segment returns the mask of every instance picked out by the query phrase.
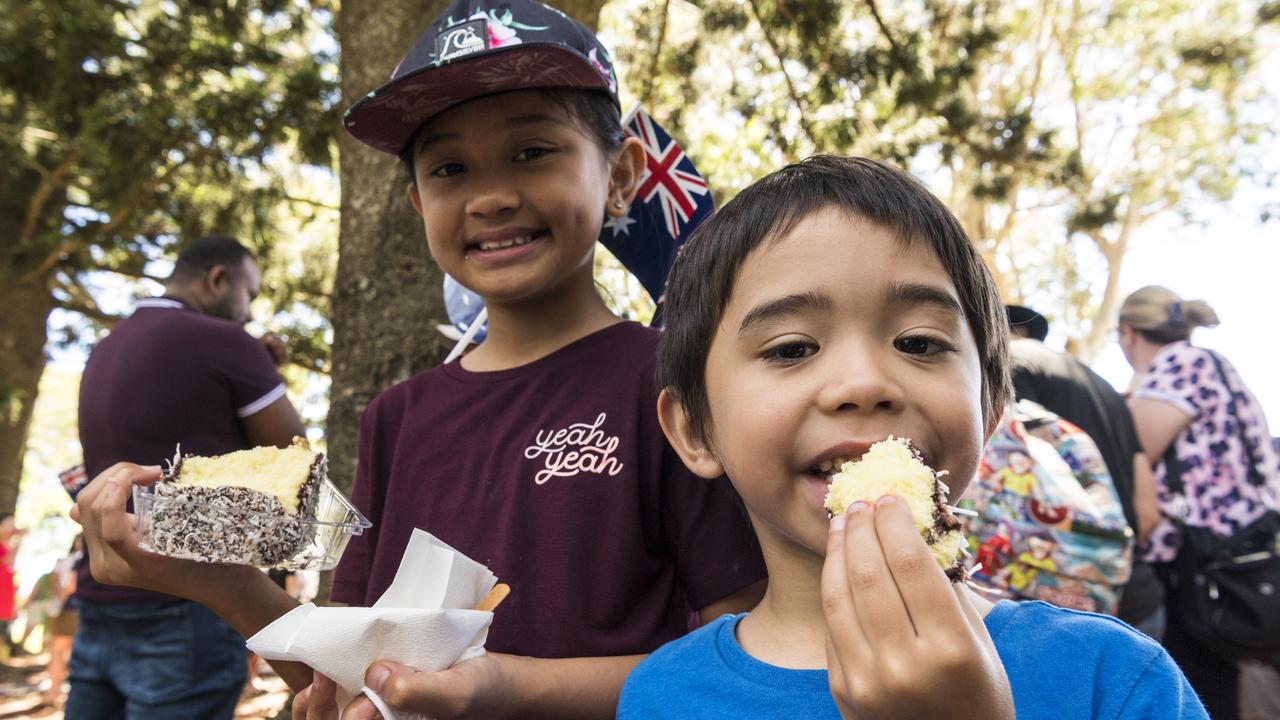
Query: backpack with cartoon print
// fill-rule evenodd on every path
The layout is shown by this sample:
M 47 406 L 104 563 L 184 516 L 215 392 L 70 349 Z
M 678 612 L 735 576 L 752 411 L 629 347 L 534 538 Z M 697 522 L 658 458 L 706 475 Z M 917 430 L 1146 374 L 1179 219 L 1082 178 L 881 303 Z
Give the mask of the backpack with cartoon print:
M 973 581 L 1005 597 L 1013 599 L 1037 599 L 1065 607 L 1115 615 L 1132 566 L 1133 534 L 1126 521 L 1115 486 L 1095 442 L 1079 428 L 1033 402 L 1024 399 L 1008 409 L 987 444 L 977 477 L 956 505 L 974 512 L 977 517 L 962 517 L 971 550 L 970 570 Z

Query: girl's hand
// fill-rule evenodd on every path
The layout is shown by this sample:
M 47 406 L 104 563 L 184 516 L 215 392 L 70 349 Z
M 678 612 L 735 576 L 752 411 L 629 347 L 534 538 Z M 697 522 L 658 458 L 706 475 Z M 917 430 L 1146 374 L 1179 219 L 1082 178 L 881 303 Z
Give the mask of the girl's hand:
M 78 494 L 70 517 L 81 524 L 94 578 L 102 583 L 135 587 L 173 594 L 200 602 L 207 592 L 216 592 L 238 574 L 258 572 L 248 567 L 202 563 L 158 555 L 139 549 L 135 516 L 125 511 L 134 485 L 153 485 L 162 475 L 158 466 L 144 467 L 128 463 L 118 463 L 99 475 Z
M 915 527 L 906 504 L 898 497 L 884 496 L 874 507 L 858 502 L 846 514 L 832 519 L 822 579 L 822 598 L 828 628 L 827 647 L 830 686 L 843 717 L 871 720 L 890 718 L 1015 719 L 1013 703 L 1007 676 L 978 610 L 965 590 L 949 582 Z
M 387 661 L 380 661 L 372 665 L 366 673 L 365 683 L 394 710 L 417 713 L 439 720 L 464 720 L 472 718 L 501 718 L 510 716 L 515 708 L 512 683 L 506 667 L 519 659 L 513 656 L 490 653 L 439 672 L 419 672 L 407 666 Z M 372 720 L 380 717 L 372 702 L 362 695 L 345 708 L 341 716 L 342 720 Z M 320 714 L 304 716 L 309 720 L 327 720 L 332 716 Z M 317 702 L 313 692 L 312 703 Z

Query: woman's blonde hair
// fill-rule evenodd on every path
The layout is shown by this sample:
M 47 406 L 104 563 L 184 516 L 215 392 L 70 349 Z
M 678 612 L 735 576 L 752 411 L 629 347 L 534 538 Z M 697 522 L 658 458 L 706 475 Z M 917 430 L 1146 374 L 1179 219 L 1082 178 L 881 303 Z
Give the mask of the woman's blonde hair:
M 1119 323 L 1136 329 L 1148 340 L 1164 344 L 1189 339 L 1192 331 L 1197 327 L 1212 327 L 1219 324 L 1218 316 L 1208 303 L 1202 300 L 1185 300 L 1168 288 L 1157 286 L 1148 286 L 1135 291 L 1124 300 L 1120 310 Z

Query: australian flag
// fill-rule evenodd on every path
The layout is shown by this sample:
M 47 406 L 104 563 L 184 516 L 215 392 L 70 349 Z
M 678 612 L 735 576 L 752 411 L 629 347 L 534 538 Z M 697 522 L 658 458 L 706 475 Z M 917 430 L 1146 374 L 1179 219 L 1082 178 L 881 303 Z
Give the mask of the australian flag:
M 658 307 L 653 323 L 660 324 L 662 294 L 666 279 L 679 247 L 700 223 L 714 212 L 714 202 L 707 183 L 678 143 L 645 112 L 637 106 L 623 122 L 625 132 L 641 140 L 646 152 L 646 166 L 642 174 L 638 191 L 627 215 L 607 220 L 598 238 L 640 282 Z M 460 336 L 475 321 L 484 301 L 449 277 L 445 277 L 444 294 L 449 318 L 456 331 L 448 334 Z M 483 341 L 487 327 L 482 327 L 473 342 Z
M 626 132 L 642 141 L 646 154 L 646 167 L 640 179 L 639 189 L 628 214 L 617 218 L 609 218 L 602 230 L 599 239 L 640 282 L 656 303 L 660 305 L 665 281 L 678 249 L 697 226 L 714 212 L 714 202 L 707 183 L 678 143 L 645 112 L 637 106 L 623 122 Z

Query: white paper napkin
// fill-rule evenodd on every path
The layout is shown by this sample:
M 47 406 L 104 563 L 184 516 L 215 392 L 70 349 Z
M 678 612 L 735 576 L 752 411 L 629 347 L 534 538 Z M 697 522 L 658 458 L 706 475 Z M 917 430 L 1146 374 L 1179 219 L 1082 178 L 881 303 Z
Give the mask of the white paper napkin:
M 425 531 L 415 529 L 390 587 L 371 608 L 327 608 L 304 603 L 248 639 L 247 649 L 267 659 L 302 662 L 335 681 L 347 699 L 366 692 L 387 720 L 412 720 L 412 716 L 394 712 L 362 683 L 367 669 L 376 660 L 391 660 L 425 672 L 444 670 L 460 662 L 482 655 L 493 613 L 472 610 L 496 584 L 496 578 L 487 568 L 465 556 Z

